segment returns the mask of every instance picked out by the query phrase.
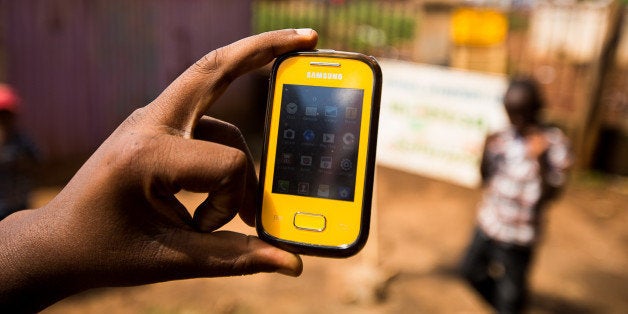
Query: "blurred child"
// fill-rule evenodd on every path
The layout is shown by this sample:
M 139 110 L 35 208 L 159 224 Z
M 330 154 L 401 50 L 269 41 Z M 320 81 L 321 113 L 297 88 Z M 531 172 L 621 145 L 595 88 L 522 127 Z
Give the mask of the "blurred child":
M 525 304 L 527 285 L 527 277 L 534 250 L 539 238 L 541 217 L 550 200 L 554 198 L 561 187 L 565 184 L 568 170 L 572 162 L 567 138 L 559 129 L 542 125 L 539 120 L 539 114 L 543 104 L 539 89 L 533 80 L 525 78 L 512 80 L 504 97 L 504 103 L 511 125 L 509 129 L 492 135 L 487 138 L 481 169 L 484 187 L 483 199 L 479 207 L 475 234 L 463 260 L 461 270 L 463 275 L 482 297 L 500 313 L 519 313 Z
M 37 156 L 36 149 L 32 142 L 19 132 L 16 122 L 20 99 L 11 87 L 0 83 L 0 220 L 14 212 L 19 210 L 28 208 L 29 204 L 29 195 L 31 191 L 31 185 L 30 174 L 37 161 Z

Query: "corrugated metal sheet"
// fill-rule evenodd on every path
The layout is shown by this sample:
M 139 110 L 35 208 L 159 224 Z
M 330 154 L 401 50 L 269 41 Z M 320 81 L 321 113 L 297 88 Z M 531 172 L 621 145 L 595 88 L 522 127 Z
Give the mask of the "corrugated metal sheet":
M 7 67 L 6 72 L 7 81 L 18 89 L 25 102 L 21 118 L 25 128 L 36 140 L 47 158 L 56 159 L 88 154 L 93 151 L 130 112 L 152 100 L 168 83 L 193 62 L 209 51 L 250 34 L 251 24 L 251 0 L 222 1 L 194 0 L 179 1 L 175 0 L 60 0 L 50 1 L 28 0 L 0 0 L 0 11 Z

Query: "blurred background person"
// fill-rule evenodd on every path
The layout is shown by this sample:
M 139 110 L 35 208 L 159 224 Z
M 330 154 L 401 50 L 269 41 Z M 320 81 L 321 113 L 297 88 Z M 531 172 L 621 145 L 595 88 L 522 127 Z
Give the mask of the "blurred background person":
M 486 141 L 481 167 L 484 188 L 483 197 L 479 207 L 475 232 L 461 265 L 462 274 L 475 290 L 500 313 L 519 313 L 525 304 L 529 266 L 539 239 L 541 217 L 550 200 L 554 199 L 566 181 L 568 169 L 572 163 L 568 139 L 559 128 L 543 126 L 538 117 L 543 106 L 543 102 L 537 83 L 529 78 L 516 78 L 511 81 L 504 97 L 504 105 L 511 124 L 508 129 L 489 136 Z
M 31 140 L 26 137 L 19 129 L 17 125 L 18 110 L 21 102 L 20 98 L 14 90 L 9 86 L 4 84 L 0 84 L 0 221 L 12 213 L 29 207 L 29 199 L 32 186 L 31 176 L 38 159 L 37 149 Z

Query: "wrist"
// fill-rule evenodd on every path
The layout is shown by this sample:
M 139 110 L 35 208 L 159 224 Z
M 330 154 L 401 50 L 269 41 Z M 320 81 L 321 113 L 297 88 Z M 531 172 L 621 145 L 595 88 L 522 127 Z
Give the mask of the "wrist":
M 0 282 L 0 310 L 11 310 L 11 312 L 31 312 L 38 311 L 80 290 L 71 276 L 71 267 L 64 262 L 72 258 L 65 255 L 63 249 L 68 243 L 53 234 L 59 230 L 53 215 L 49 215 L 44 209 L 19 211 L 0 221 Z

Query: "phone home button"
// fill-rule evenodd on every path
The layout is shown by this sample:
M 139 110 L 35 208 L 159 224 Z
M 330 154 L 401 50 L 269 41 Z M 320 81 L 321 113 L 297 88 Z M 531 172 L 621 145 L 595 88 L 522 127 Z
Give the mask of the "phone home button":
M 294 216 L 293 224 L 297 229 L 311 231 L 321 232 L 325 230 L 326 226 L 326 220 L 325 216 L 318 214 L 307 213 L 301 212 L 297 212 Z

